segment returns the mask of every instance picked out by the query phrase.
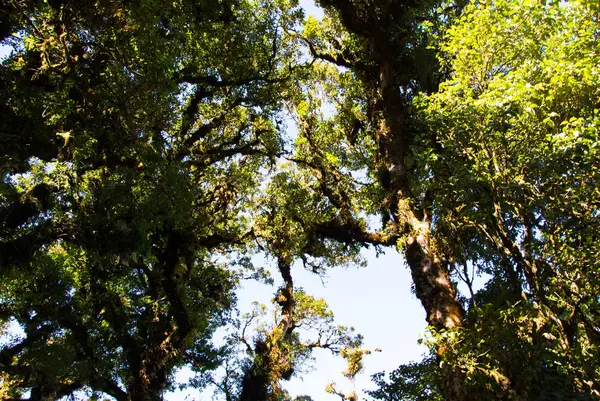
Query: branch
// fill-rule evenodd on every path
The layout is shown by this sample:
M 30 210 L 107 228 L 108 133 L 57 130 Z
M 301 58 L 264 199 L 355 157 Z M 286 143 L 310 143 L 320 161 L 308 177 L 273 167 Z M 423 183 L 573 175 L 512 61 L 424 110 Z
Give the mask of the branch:
M 129 399 L 127 393 L 120 388 L 114 381 L 106 379 L 101 376 L 93 376 L 90 384 L 93 389 L 97 390 L 109 395 L 114 398 L 118 401 L 126 401 Z
M 269 77 L 273 72 L 275 65 L 274 60 L 276 59 L 278 47 L 277 46 L 278 37 L 277 32 L 277 28 L 275 26 L 272 44 L 271 54 L 267 62 L 268 65 L 267 70 L 264 74 L 258 74 L 244 78 L 225 79 L 219 78 L 213 75 L 195 75 L 186 73 L 186 68 L 176 73 L 175 80 L 178 83 L 199 84 L 216 88 L 222 88 L 248 85 L 255 82 L 274 83 L 280 83 L 286 81 L 290 77 L 274 78 Z
M 512 257 L 525 274 L 525 277 L 534 296 L 544 296 L 540 291 L 536 266 L 529 261 L 522 253 L 518 245 L 506 232 L 502 218 L 502 210 L 496 199 L 492 198 L 494 209 L 492 213 L 492 225 L 500 240 L 500 242 L 494 241 L 497 245 L 501 246 L 506 254 L 512 256 Z
M 203 247 L 210 248 L 225 244 L 242 244 L 245 239 L 252 237 L 252 232 L 250 231 L 240 236 L 238 236 L 223 234 L 213 234 L 202 238 L 198 240 L 198 245 Z
M 195 142 L 203 138 L 212 130 L 216 128 L 221 124 L 234 108 L 240 105 L 244 99 L 236 98 L 223 112 L 208 122 L 197 129 L 184 143 L 184 149 L 191 147 Z M 195 116 L 198 111 L 198 107 L 199 103 L 202 98 L 196 101 L 196 94 L 195 94 L 186 110 L 182 119 L 182 123 L 181 136 L 182 138 L 189 133 Z M 209 93 L 203 90 L 203 93 Z
M 208 86 L 215 88 L 220 88 L 242 86 L 257 82 L 262 82 L 271 84 L 284 82 L 290 77 L 270 78 L 268 76 L 258 75 L 250 77 L 227 80 L 220 79 L 211 75 L 200 76 L 192 75 L 181 75 L 176 81 L 180 83 L 198 84 Z
M 296 36 L 307 44 L 311 53 L 314 58 L 326 61 L 342 67 L 349 68 L 356 67 L 358 63 L 353 60 L 353 62 L 345 58 L 340 54 L 334 54 L 322 53 L 317 50 L 311 40 L 297 33 Z
M 336 220 L 324 223 L 315 224 L 312 228 L 317 235 L 335 240 L 346 244 L 361 243 L 373 245 L 391 246 L 396 244 L 400 236 L 398 234 L 382 233 L 372 233 L 366 230 L 360 223 L 355 220 L 349 220 L 344 222 Z
M 245 156 L 260 155 L 267 157 L 271 157 L 278 156 L 275 154 L 271 154 L 263 150 L 253 147 L 261 142 L 257 139 L 240 147 L 227 149 L 214 149 L 204 152 L 204 155 L 209 156 L 200 161 L 189 161 L 194 165 L 204 167 L 211 165 L 232 156 L 239 155 Z
M 182 122 L 180 132 L 180 136 L 183 137 L 188 133 L 193 123 L 195 117 L 198 111 L 199 105 L 202 100 L 207 98 L 214 93 L 203 87 L 198 87 L 194 93 L 191 97 L 188 105 L 183 113 L 182 118 Z

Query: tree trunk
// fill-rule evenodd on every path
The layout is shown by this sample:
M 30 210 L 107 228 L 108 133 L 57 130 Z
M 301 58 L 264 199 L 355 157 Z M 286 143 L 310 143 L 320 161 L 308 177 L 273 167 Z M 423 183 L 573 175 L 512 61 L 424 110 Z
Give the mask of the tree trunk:
M 280 290 L 276 300 L 281 308 L 281 317 L 275 330 L 269 333 L 264 340 L 260 339 L 255 342 L 253 363 L 245 373 L 242 382 L 242 390 L 238 401 L 264 401 L 277 399 L 280 394 L 279 381 L 283 379 L 289 380 L 293 372 L 293 361 L 290 361 L 286 352 L 279 347 L 281 343 L 289 340 L 295 327 L 294 313 L 293 282 L 291 274 L 291 262 L 279 257 L 278 267 L 285 284 Z
M 462 307 L 456 298 L 456 291 L 450 280 L 448 271 L 445 267 L 435 256 L 430 247 L 430 239 L 428 233 L 420 233 L 409 236 L 405 250 L 405 257 L 410 268 L 416 294 L 423 306 L 427 314 L 427 322 L 437 330 L 451 330 L 462 326 L 464 314 Z M 465 373 L 444 362 L 441 369 L 443 377 L 443 391 L 447 401 L 464 401 L 474 399 L 465 391 Z M 440 361 L 444 361 L 447 350 L 444 346 L 437 346 L 436 353 Z
M 427 313 L 427 322 L 437 330 L 449 330 L 462 326 L 463 312 L 462 307 L 455 297 L 456 292 L 450 280 L 448 271 L 432 253 L 429 248 L 429 238 L 424 232 L 408 237 L 405 253 L 406 260 L 410 268 L 416 294 Z

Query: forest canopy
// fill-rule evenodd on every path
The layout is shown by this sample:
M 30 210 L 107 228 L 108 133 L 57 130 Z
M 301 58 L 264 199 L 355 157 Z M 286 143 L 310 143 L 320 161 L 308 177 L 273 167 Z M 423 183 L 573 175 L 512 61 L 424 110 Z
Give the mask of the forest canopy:
M 597 0 L 454 0 L 316 0 L 325 13 L 322 19 L 306 16 L 298 0 L 142 0 L 138 1 L 0 0 L 0 43 L 7 52 L 0 67 L 0 400 L 113 399 L 119 401 L 157 401 L 179 386 L 212 391 L 216 399 L 228 401 L 307 400 L 311 397 L 288 394 L 283 383 L 304 373 L 319 348 L 347 361 L 346 377 L 352 380 L 363 368 L 363 357 L 376 350 L 365 349 L 362 334 L 337 322 L 327 302 L 294 285 L 293 268 L 302 267 L 320 276 L 336 266 L 364 265 L 363 249 L 396 250 L 398 268 L 409 267 L 414 293 L 426 314 L 428 355 L 424 359 L 375 376 L 366 397 L 378 400 L 600 400 L 600 13 Z M 242 284 L 250 279 L 271 284 L 276 279 L 282 286 L 272 288 L 272 305 L 257 305 L 251 313 L 239 315 L 236 300 Z M 344 400 L 359 400 L 359 394 L 334 383 L 323 390 Z M 174 374 L 183 367 L 194 373 L 190 383 L 178 383 Z M 392 318 L 402 319 L 402 305 L 381 305 Z M 485 286 L 474 286 L 475 277 L 486 277 Z

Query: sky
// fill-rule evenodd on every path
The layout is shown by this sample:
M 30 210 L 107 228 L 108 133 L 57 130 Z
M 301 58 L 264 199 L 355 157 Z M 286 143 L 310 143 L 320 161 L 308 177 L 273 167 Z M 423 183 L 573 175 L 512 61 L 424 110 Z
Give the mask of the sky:
M 355 379 L 354 384 L 340 374 L 347 367 L 342 357 L 333 357 L 328 351 L 318 350 L 313 354 L 316 358 L 312 370 L 281 384 L 292 396 L 309 395 L 316 401 L 339 401 L 339 396 L 325 393 L 325 386 L 334 381 L 339 390 L 346 392 L 355 391 L 360 394 L 364 389 L 373 388 L 370 376 L 376 372 L 393 370 L 403 363 L 420 360 L 427 349 L 417 341 L 425 334 L 426 323 L 423 308 L 412 292 L 410 272 L 401 255 L 391 248 L 378 257 L 372 248 L 362 252 L 368 266 L 361 268 L 352 267 L 331 269 L 323 280 L 316 275 L 306 270 L 299 264 L 294 265 L 292 272 L 295 287 L 304 289 L 306 293 L 316 298 L 324 298 L 335 315 L 337 324 L 355 327 L 356 331 L 364 336 L 364 349 L 380 348 L 382 352 L 374 352 L 364 358 L 365 368 Z M 270 286 L 248 280 L 238 294 L 238 306 L 242 312 L 250 312 L 254 301 L 269 305 L 275 291 L 281 283 L 280 279 Z M 175 401 L 207 399 L 206 394 L 201 395 L 199 391 L 172 392 L 166 396 L 167 401 Z M 183 371 L 179 378 L 184 379 L 187 372 Z M 275 278 L 275 270 L 269 266 Z
M 330 382 L 336 382 L 338 390 L 346 392 L 356 391 L 360 394 L 365 388 L 374 388 L 369 377 L 376 372 L 393 370 L 403 363 L 420 360 L 427 349 L 417 342 L 424 333 L 426 327 L 425 316 L 422 306 L 411 291 L 411 276 L 401 255 L 391 248 L 377 258 L 374 249 L 363 252 L 367 265 L 363 268 L 336 268 L 327 272 L 327 276 L 323 279 L 297 265 L 293 269 L 292 273 L 295 285 L 316 298 L 325 298 L 334 314 L 337 324 L 355 327 L 356 331 L 364 336 L 364 348 L 370 349 L 381 348 L 381 352 L 373 353 L 365 357 L 365 370 L 351 382 L 340 374 L 345 368 L 345 361 L 340 357 L 333 357 L 328 351 L 318 350 L 314 353 L 316 359 L 312 370 L 283 384 L 293 397 L 299 395 L 310 395 L 316 401 L 328 401 L 339 400 L 338 396 L 327 394 L 324 389 Z M 238 294 L 238 304 L 241 312 L 249 312 L 254 301 L 270 305 L 273 294 L 280 283 L 276 280 L 275 285 L 268 286 L 254 282 L 246 282 Z M 198 391 L 168 393 L 165 398 L 169 401 L 198 400 L 207 398 Z M 301 0 L 306 14 L 321 18 L 323 13 L 312 1 Z M 0 49 L 0 59 L 6 56 L 10 50 L 3 45 Z M 182 371 L 178 377 L 184 379 L 188 372 Z
M 316 297 L 323 297 L 328 303 L 336 318 L 338 324 L 354 326 L 357 332 L 364 336 L 364 348 L 369 349 L 381 348 L 381 353 L 373 353 L 365 357 L 365 370 L 351 383 L 340 374 L 345 367 L 345 362 L 341 357 L 333 358 L 325 351 L 317 354 L 317 362 L 313 371 L 291 381 L 286 387 L 292 396 L 304 394 L 312 396 L 314 400 L 340 400 L 337 396 L 326 394 L 323 389 L 331 382 L 336 382 L 341 391 L 361 391 L 366 388 L 372 388 L 370 376 L 376 372 L 393 370 L 403 363 L 420 359 L 427 350 L 417 342 L 426 329 L 425 313 L 420 303 L 412 293 L 410 272 L 399 254 L 391 248 L 377 258 L 374 249 L 364 252 L 367 266 L 363 268 L 339 268 L 330 270 L 328 278 L 324 284 L 313 274 L 304 270 L 298 265 L 293 273 L 296 285 L 304 288 L 306 292 Z

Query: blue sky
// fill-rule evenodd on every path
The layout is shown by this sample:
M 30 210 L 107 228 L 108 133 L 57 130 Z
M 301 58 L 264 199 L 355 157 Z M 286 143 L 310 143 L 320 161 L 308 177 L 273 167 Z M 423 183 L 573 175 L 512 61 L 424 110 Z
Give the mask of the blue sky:
M 339 397 L 325 393 L 325 386 L 335 381 L 338 389 L 347 392 L 356 391 L 360 394 L 363 389 L 373 387 L 369 376 L 380 371 L 391 371 L 403 363 L 422 359 L 422 355 L 428 350 L 417 342 L 424 333 L 426 327 L 425 314 L 420 303 L 412 293 L 410 272 L 399 253 L 391 248 L 377 258 L 373 248 L 362 252 L 368 264 L 363 268 L 339 268 L 331 269 L 324 280 L 306 270 L 299 264 L 294 265 L 292 272 L 295 286 L 316 298 L 325 298 L 335 316 L 337 324 L 355 327 L 357 332 L 364 336 L 364 347 L 368 349 L 381 348 L 381 352 L 365 356 L 365 370 L 356 377 L 354 384 L 340 374 L 346 368 L 345 361 L 340 357 L 333 357 L 328 351 L 317 350 L 314 355 L 316 359 L 311 370 L 282 384 L 292 396 L 309 395 L 316 401 L 339 401 Z M 276 279 L 273 286 L 248 281 L 238 293 L 238 305 L 242 312 L 250 312 L 254 301 L 269 305 L 275 291 L 281 283 L 273 266 L 268 266 Z M 175 392 L 166 397 L 168 401 L 176 401 L 208 399 L 206 395 L 196 391 Z M 182 372 L 180 378 L 184 378 L 186 372 Z
M 333 358 L 326 352 L 317 353 L 317 360 L 313 371 L 291 381 L 286 387 L 292 395 L 308 394 L 316 400 L 340 400 L 337 396 L 327 394 L 323 391 L 327 384 L 333 381 L 337 383 L 340 390 L 358 392 L 371 387 L 370 375 L 380 371 L 389 371 L 396 368 L 402 363 L 420 359 L 427 348 L 416 343 L 426 327 L 425 314 L 420 303 L 412 293 L 410 272 L 397 252 L 391 249 L 377 258 L 373 249 L 363 252 L 368 264 L 365 268 L 332 269 L 327 280 L 323 286 L 319 278 L 299 267 L 293 272 L 296 285 L 303 287 L 307 292 L 316 297 L 322 297 L 326 299 L 339 324 L 354 326 L 365 338 L 365 348 L 371 349 L 380 348 L 383 352 L 371 354 L 365 357 L 365 371 L 355 379 L 355 383 L 351 383 L 340 374 L 345 367 L 345 362 L 340 358 Z

